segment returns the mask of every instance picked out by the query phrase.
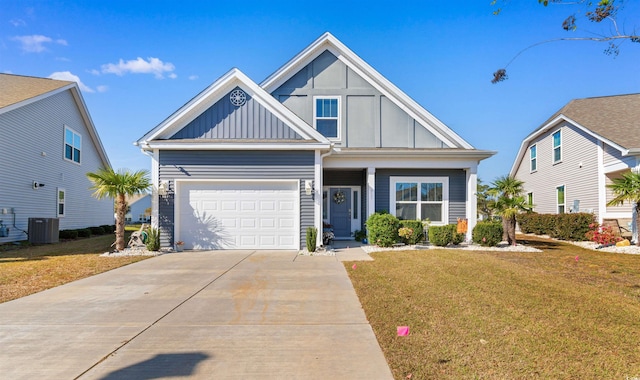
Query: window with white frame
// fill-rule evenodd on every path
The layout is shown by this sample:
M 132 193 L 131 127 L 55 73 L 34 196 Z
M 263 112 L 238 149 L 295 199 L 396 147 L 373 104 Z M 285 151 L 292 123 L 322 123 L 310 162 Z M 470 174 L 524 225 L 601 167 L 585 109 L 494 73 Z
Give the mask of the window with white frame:
M 553 148 L 553 163 L 561 162 L 562 158 L 562 140 L 561 131 L 559 130 L 552 134 Z
M 527 205 L 532 209 L 533 209 L 534 203 L 534 196 L 533 192 L 528 192 L 527 195 Z
M 80 164 L 81 144 L 81 136 L 77 133 L 71 129 L 65 126 L 64 136 L 64 159 L 75 162 Z
M 390 182 L 390 210 L 396 217 L 402 220 L 423 220 L 428 219 L 434 224 L 448 224 L 448 177 L 391 177 Z
M 530 172 L 535 172 L 537 169 L 537 147 L 536 145 L 532 145 L 529 150 L 530 150 Z
M 340 104 L 339 97 L 316 97 L 314 107 L 314 127 L 324 136 L 331 139 L 338 139 L 340 130 L 339 113 Z
M 65 189 L 61 188 L 57 188 L 57 216 L 60 217 L 64 217 L 65 215 L 65 207 L 66 193 Z
M 557 213 L 560 214 L 565 213 L 565 200 L 566 196 L 565 191 L 565 186 L 564 185 L 556 187 L 557 199 Z

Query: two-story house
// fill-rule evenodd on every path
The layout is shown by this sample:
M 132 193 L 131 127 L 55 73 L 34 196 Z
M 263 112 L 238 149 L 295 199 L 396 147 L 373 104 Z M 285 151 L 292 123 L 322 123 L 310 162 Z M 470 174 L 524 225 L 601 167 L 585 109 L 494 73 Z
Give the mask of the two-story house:
M 304 246 L 307 227 L 315 227 L 322 232 L 323 223 L 332 224 L 336 238 L 349 239 L 355 231 L 364 229 L 367 217 L 377 211 L 387 211 L 402 219 L 429 219 L 432 224 L 456 223 L 457 218 L 467 218 L 471 228 L 475 225 L 477 169 L 479 162 L 495 153 L 476 149 L 395 86 L 329 33 L 325 33 L 258 85 L 236 68 L 229 71 L 135 143 L 152 156 L 152 177 L 155 189 L 152 213 L 162 232 L 162 244 L 168 246 L 181 239 L 187 249 L 298 249 Z

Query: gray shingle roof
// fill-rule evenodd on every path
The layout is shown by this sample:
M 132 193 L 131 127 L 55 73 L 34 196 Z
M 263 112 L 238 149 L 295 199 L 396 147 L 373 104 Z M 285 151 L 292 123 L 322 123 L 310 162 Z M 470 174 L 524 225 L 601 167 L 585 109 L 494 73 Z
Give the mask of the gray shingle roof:
M 73 82 L 34 77 L 24 76 L 9 74 L 0 74 L 0 109 L 49 92 L 72 84 Z
M 627 149 L 640 148 L 640 94 L 629 94 L 612 96 L 577 99 L 571 101 L 550 118 L 543 125 L 547 124 L 561 114 L 575 121 L 584 127 L 601 136 Z

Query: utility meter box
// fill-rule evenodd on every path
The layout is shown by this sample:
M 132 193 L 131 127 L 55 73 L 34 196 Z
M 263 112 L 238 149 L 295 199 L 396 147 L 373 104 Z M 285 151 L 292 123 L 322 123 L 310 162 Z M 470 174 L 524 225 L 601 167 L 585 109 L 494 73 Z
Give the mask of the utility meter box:
M 33 244 L 46 244 L 59 242 L 59 218 L 29 218 L 28 231 L 29 242 Z

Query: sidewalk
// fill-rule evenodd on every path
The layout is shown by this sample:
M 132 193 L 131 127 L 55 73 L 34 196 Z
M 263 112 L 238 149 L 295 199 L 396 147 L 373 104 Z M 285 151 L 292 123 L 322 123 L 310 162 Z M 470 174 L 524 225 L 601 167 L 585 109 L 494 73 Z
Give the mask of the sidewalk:
M 270 379 L 293 378 L 318 379 L 392 379 L 391 373 L 341 262 L 312 257 L 300 260 L 295 251 L 220 251 L 216 252 L 187 252 L 160 256 L 0 305 L 0 375 L 13 379 L 154 379 L 158 378 L 221 379 Z

